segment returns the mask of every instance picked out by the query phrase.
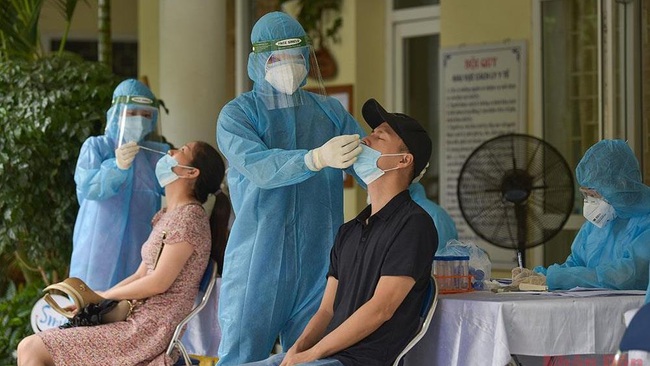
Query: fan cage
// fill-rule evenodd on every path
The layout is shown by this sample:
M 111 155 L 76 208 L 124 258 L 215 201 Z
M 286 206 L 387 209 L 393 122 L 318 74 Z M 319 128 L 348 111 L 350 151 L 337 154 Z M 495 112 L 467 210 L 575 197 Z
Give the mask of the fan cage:
M 499 247 L 523 250 L 546 242 L 560 231 L 568 219 L 573 208 L 575 191 L 572 171 L 560 153 L 551 145 L 535 137 L 521 134 L 508 134 L 498 136 L 483 143 L 471 153 L 465 162 L 459 174 L 457 194 L 461 213 L 473 231 L 483 239 Z

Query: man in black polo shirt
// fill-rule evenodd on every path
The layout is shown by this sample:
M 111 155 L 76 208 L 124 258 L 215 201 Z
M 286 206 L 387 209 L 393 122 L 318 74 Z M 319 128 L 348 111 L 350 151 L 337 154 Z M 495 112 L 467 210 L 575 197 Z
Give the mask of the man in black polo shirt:
M 354 219 L 342 225 L 338 232 L 330 257 L 331 261 L 324 295 L 320 307 L 292 348 L 287 352 L 250 365 L 338 365 L 353 366 L 391 365 L 418 328 L 420 311 L 429 281 L 433 256 L 437 248 L 437 231 L 430 216 L 410 198 L 408 185 L 425 167 L 431 155 L 431 140 L 417 121 L 406 115 L 389 113 L 373 98 L 364 103 L 362 110 L 364 118 L 373 130 L 372 134 L 363 139 L 363 150 L 354 166 L 355 171 L 366 184 L 371 203 Z

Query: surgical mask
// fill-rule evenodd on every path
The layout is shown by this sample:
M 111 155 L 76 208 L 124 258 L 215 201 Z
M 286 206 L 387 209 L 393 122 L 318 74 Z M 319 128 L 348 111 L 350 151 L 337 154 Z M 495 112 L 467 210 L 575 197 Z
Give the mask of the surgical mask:
M 155 172 L 156 176 L 161 187 L 164 187 L 180 178 L 171 168 L 178 166 L 188 169 L 193 169 L 193 167 L 181 165 L 170 155 L 166 154 L 160 159 L 158 161 L 156 165 Z
M 598 227 L 601 228 L 611 221 L 616 218 L 616 213 L 614 208 L 607 202 L 600 198 L 591 197 L 587 197 L 584 199 L 583 210 L 583 216 L 588 220 Z
M 384 154 L 367 146 L 368 145 L 361 144 L 362 151 L 357 157 L 357 159 L 353 165 L 353 168 L 357 174 L 367 186 L 385 174 L 386 172 L 398 169 L 400 168 L 398 167 L 385 170 L 380 169 L 377 164 L 380 157 L 397 156 L 403 156 L 407 153 Z
M 307 75 L 307 71 L 305 65 L 300 63 L 286 63 L 269 67 L 266 72 L 265 79 L 268 82 L 278 91 L 285 94 L 291 95 L 296 91 Z
M 123 142 L 129 142 L 133 141 L 136 142 L 141 141 L 144 137 L 149 131 L 151 127 L 151 119 L 147 118 L 143 116 L 127 116 L 124 120 L 124 127 L 122 139 Z

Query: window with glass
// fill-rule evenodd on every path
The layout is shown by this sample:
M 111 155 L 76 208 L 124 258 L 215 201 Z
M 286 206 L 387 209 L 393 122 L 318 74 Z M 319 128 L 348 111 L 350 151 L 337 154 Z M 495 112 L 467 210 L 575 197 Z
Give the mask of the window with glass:
M 439 5 L 440 0 L 393 0 L 393 9 L 395 10 L 406 9 L 414 7 L 426 6 L 431 5 Z
M 540 0 L 542 56 L 542 106 L 544 139 L 558 149 L 573 170 L 586 150 L 602 138 L 625 139 L 636 153 L 642 165 L 642 172 L 650 171 L 648 160 L 650 141 L 647 114 L 647 98 L 641 98 L 641 90 L 647 90 L 648 70 L 640 65 L 648 64 L 648 4 L 639 0 L 620 1 L 612 0 Z M 573 224 L 567 225 L 562 233 L 551 240 L 545 247 L 545 265 L 564 261 L 570 250 L 570 245 L 581 223 L 582 197 L 577 191 L 578 185 L 577 181 Z

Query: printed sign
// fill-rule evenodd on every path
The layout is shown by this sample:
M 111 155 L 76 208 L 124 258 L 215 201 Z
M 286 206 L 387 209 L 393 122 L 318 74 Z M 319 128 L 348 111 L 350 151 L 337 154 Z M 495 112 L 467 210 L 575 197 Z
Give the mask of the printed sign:
M 511 269 L 515 264 L 515 251 L 497 247 L 482 240 L 472 230 L 462 216 L 457 197 L 457 183 L 460 171 L 466 159 L 482 143 L 501 134 L 512 133 L 523 133 L 526 125 L 526 49 L 523 41 L 447 49 L 441 49 L 441 95 L 441 157 L 441 205 L 449 212 L 457 226 L 459 239 L 464 242 L 473 242 L 489 252 L 494 269 Z

